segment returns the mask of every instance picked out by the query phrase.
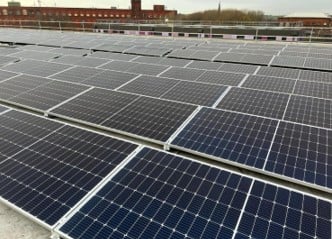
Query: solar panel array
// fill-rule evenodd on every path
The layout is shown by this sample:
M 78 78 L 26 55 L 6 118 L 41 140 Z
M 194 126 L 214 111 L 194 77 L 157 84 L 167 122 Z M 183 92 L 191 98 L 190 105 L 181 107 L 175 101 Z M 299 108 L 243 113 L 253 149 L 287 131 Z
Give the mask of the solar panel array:
M 68 236 L 72 238 L 244 238 L 248 237 L 271 238 L 284 238 L 290 236 L 294 238 L 305 237 L 316 238 L 328 238 L 331 234 L 331 203 L 320 199 L 246 177 L 183 158 L 147 148 L 145 148 L 137 155 L 112 178 L 85 204 L 65 223 L 60 226 L 60 235 Z
M 205 42 L 112 36 L 107 40 L 102 35 L 78 34 L 82 39 L 66 32 L 60 37 L 55 31 L 47 34 L 28 31 L 15 42 L 50 46 L 33 45 L 0 50 L 0 55 L 16 59 L 4 63 L 0 70 L 0 101 L 63 119 L 115 133 L 122 137 L 151 142 L 176 151 L 189 153 L 205 160 L 211 159 L 241 168 L 285 180 L 328 193 L 332 192 L 331 164 L 332 110 L 330 88 L 332 73 L 307 70 L 301 68 L 329 70 L 329 60 L 323 48 L 297 48 L 291 45 L 218 42 Z M 14 207 L 65 238 L 285 238 L 331 238 L 331 200 L 325 199 L 187 158 L 132 143 L 0 106 L 0 176 L 5 183 L 0 185 L 0 200 Z M 17 37 L 16 30 L 0 29 L 0 41 L 10 41 Z M 306 53 L 298 56 L 287 52 Z
M 54 225 L 80 200 L 137 147 L 133 144 L 110 138 L 90 132 L 67 126 L 34 116 L 14 111 L 1 115 L 1 127 L 11 132 L 2 136 L 1 141 L 9 144 L 6 151 L 1 150 L 1 154 L 8 157 L 1 160 L 0 169 L 1 183 L 0 194 L 2 198 L 20 208 L 50 226 Z M 15 122 L 19 122 L 21 127 L 15 127 Z M 6 146 L 1 142 L 2 147 Z

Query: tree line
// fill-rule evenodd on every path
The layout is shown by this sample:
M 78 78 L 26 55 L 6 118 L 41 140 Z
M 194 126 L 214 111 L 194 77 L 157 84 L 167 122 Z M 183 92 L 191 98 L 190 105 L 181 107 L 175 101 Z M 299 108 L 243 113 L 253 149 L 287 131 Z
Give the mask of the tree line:
M 222 11 L 214 10 L 209 10 L 187 14 L 178 14 L 175 18 L 175 20 L 192 21 L 224 21 L 222 22 L 231 21 L 261 21 L 265 20 L 265 16 L 263 12 L 261 11 L 251 11 L 232 9 L 229 9 L 225 10 L 220 10 Z

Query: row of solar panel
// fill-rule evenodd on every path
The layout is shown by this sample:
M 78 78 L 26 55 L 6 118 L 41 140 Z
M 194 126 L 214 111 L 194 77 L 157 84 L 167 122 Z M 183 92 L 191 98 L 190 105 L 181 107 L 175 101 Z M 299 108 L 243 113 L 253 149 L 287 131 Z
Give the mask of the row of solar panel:
M 46 44 L 47 42 L 62 46 L 81 47 L 87 47 L 92 48 L 101 43 L 117 45 L 126 45 L 126 43 L 131 43 L 131 45 L 138 45 L 143 46 L 148 43 L 151 43 L 146 46 L 153 47 L 163 45 L 179 46 L 183 47 L 196 48 L 213 51 L 217 49 L 225 49 L 232 47 L 234 52 L 241 50 L 248 51 L 248 53 L 253 53 L 253 51 L 258 51 L 259 53 L 270 54 L 274 54 L 278 51 L 284 50 L 289 51 L 300 50 L 305 48 L 298 49 L 289 44 L 266 44 L 262 42 L 252 44 L 249 42 L 238 43 L 240 42 L 206 41 L 201 41 L 185 39 L 175 39 L 159 38 L 161 39 L 153 38 L 136 37 L 126 38 L 125 36 L 113 35 L 105 36 L 101 34 L 79 34 L 63 33 L 61 34 L 52 32 L 50 33 L 54 39 L 54 40 L 49 39 L 49 35 L 45 34 L 47 31 L 42 32 L 32 31 L 25 35 L 24 32 L 20 31 L 20 37 L 14 38 L 15 32 L 16 31 L 5 29 L 4 36 L 3 38 L 14 42 L 21 39 L 21 43 L 25 43 Z M 316 49 L 317 53 L 325 53 L 327 52 L 325 48 Z M 82 43 L 77 45 L 73 43 Z M 308 51 L 311 49 L 305 49 Z M 314 52 L 313 49 L 310 51 Z
M 215 109 L 203 108 L 198 113 L 185 127 L 171 144 L 184 150 L 213 157 L 219 160 L 225 159 L 243 165 L 271 172 L 322 187 L 326 190 L 331 189 L 332 185 L 331 171 L 332 167 L 329 157 L 331 149 L 331 129 L 321 129 L 289 122 L 264 118 L 238 113 Z M 53 110 L 49 114 L 95 125 L 95 126 L 114 131 L 129 134 L 134 137 L 142 137 L 148 140 L 158 142 L 163 144 L 171 138 L 193 113 L 196 107 L 179 103 L 165 101 L 156 99 L 130 95 L 98 89 L 94 89 Z M 299 121 L 306 121 L 308 115 L 298 115 L 303 107 L 307 108 L 308 103 L 304 102 L 302 108 L 295 104 L 292 110 L 285 116 L 287 120 L 296 117 L 301 117 Z M 323 117 L 328 123 L 331 118 L 326 112 L 324 117 L 312 112 L 318 109 L 313 105 L 309 120 L 320 122 Z M 265 111 L 274 112 L 275 108 L 270 110 L 268 106 Z M 238 96 L 246 101 L 248 97 Z M 327 104 L 327 108 L 331 105 Z
M 279 50 L 309 53 L 307 52 L 326 54 L 331 53 L 330 48 L 322 45 L 307 45 L 303 44 L 297 45 L 285 43 L 279 44 L 281 43 L 251 42 L 237 42 L 222 41 L 220 40 L 216 41 L 204 40 L 200 41 L 194 40 L 177 38 L 175 42 L 173 38 L 155 38 L 138 36 L 132 36 L 129 38 L 125 36 L 117 35 L 91 34 L 87 33 L 81 33 L 46 31 L 26 30 L 18 29 L 20 30 L 12 29 L 1 29 L 1 33 L 3 33 L 3 39 L 9 41 L 24 43 L 36 43 L 42 44 L 51 43 L 56 44 L 68 43 L 66 44 L 72 43 L 71 46 L 75 46 L 73 42 L 80 42 L 83 46 L 84 41 L 90 43 L 90 46 L 93 46 L 93 40 L 100 42 L 113 42 L 117 45 L 129 42 L 133 44 L 144 45 L 149 41 L 153 47 L 155 44 L 170 45 L 178 45 L 190 47 L 195 47 L 196 44 L 204 48 L 211 49 L 219 47 L 232 47 L 236 49 L 256 50 L 275 51 Z M 84 44 L 86 46 L 89 44 Z
M 47 110 L 78 94 L 87 90 L 92 86 L 149 96 L 187 103 L 206 106 L 214 106 L 216 102 L 218 108 L 267 117 L 279 119 L 327 128 L 331 128 L 330 115 L 331 84 L 273 77 L 261 76 L 251 76 L 247 77 L 243 74 L 235 74 L 222 72 L 197 70 L 173 67 L 162 73 L 161 77 L 139 76 L 138 74 L 89 68 L 75 67 L 69 68 L 69 66 L 45 62 L 39 62 L 27 60 L 2 68 L 14 72 L 38 75 L 49 75 L 53 73 L 52 79 L 60 80 L 65 82 L 58 82 L 50 79 L 23 75 L 12 78 L 16 74 L 5 71 L 0 72 L 2 91 L 0 98 L 5 100 L 35 108 L 39 110 Z M 310 78 L 306 72 L 299 72 L 301 78 Z M 241 86 L 241 88 L 234 87 L 230 89 L 223 85 L 233 86 Z M 44 93 L 49 91 L 50 95 L 40 94 L 41 88 Z M 66 82 L 79 83 L 84 85 L 75 85 Z M 270 70 L 260 69 L 267 74 Z M 228 93 L 221 100 L 222 93 Z M 35 99 L 46 98 L 43 102 Z M 119 66 L 125 67 L 120 62 Z M 140 66 L 135 69 L 142 69 Z M 67 86 L 68 90 L 62 87 Z M 151 67 L 147 69 L 157 69 Z M 213 85 L 217 83 L 222 85 Z M 317 97 L 312 98 L 307 96 Z
M 234 86 L 239 85 L 246 76 L 245 74 L 198 69 L 173 67 L 169 69 L 167 66 L 158 66 L 144 63 L 113 61 L 105 65 L 100 69 L 81 67 L 76 66 L 69 69 L 70 65 L 55 64 L 42 61 L 27 60 L 1 68 L 9 71 L 29 74 L 41 76 L 47 76 L 55 74 L 52 78 L 71 82 L 76 82 L 110 89 L 114 89 L 133 78 L 138 74 L 153 75 L 161 75 L 161 77 L 206 83 Z M 332 81 L 332 74 L 320 72 L 306 71 L 300 71 L 291 69 L 273 68 L 259 68 L 255 75 L 249 76 L 241 87 L 280 92 L 291 93 L 295 84 L 295 79 L 299 78 L 293 93 L 295 94 L 311 96 L 319 98 L 331 98 L 330 91 L 330 84 Z M 1 71 L 1 80 L 6 79 L 7 72 Z M 193 67 L 202 63 L 194 62 L 187 67 Z M 229 65 L 224 65 L 220 68 L 233 67 Z M 112 84 L 117 80 L 121 84 Z M 114 72 L 109 71 L 105 71 L 106 68 Z M 49 71 L 44 71 L 45 67 Z M 121 71 L 131 74 L 125 74 Z
M 58 46 L 80 49 L 90 49 L 119 52 L 127 52 L 133 54 L 138 54 L 159 56 L 164 54 L 175 48 L 181 48 L 190 45 L 194 45 L 194 42 L 188 42 L 184 41 L 179 44 L 179 42 L 148 39 L 143 38 L 139 39 L 110 36 L 111 37 L 106 38 L 101 35 L 89 34 L 85 34 L 80 36 L 76 34 L 61 33 L 61 34 L 56 33 L 44 34 L 46 32 L 29 35 L 25 35 L 23 31 L 18 34 L 9 32 L 9 33 L 2 35 L 0 41 L 5 42 L 9 42 L 23 44 L 39 44 L 47 46 L 60 47 Z
M 65 40 L 66 44 L 61 41 L 56 41 L 52 40 L 53 44 L 48 44 L 57 47 L 71 47 L 79 49 L 91 49 L 101 51 L 117 52 L 141 55 L 162 56 L 170 52 L 170 57 L 186 59 L 195 59 L 212 61 L 231 62 L 264 65 L 269 65 L 284 66 L 298 68 L 304 68 L 331 71 L 332 67 L 331 54 L 328 48 L 309 49 L 304 47 L 310 53 L 303 53 L 299 55 L 292 54 L 294 49 L 290 46 L 283 48 L 284 45 L 270 44 L 231 44 L 221 43 L 216 45 L 211 43 L 191 41 L 182 41 L 180 44 L 173 41 L 150 39 L 145 38 L 141 41 L 138 37 L 133 40 L 129 40 L 123 37 L 105 40 L 101 34 L 97 37 L 93 38 L 89 35 L 81 40 L 71 35 L 69 39 Z M 39 60 L 49 57 L 55 57 L 56 53 L 46 52 L 42 52 L 37 56 Z M 12 54 L 19 56 L 33 57 L 36 53 L 29 51 Z M 36 44 L 42 40 L 37 38 L 31 42 L 25 42 L 28 38 L 23 38 L 21 43 Z M 5 37 L 1 41 L 16 41 L 13 39 L 4 39 Z M 62 35 L 52 35 L 62 38 Z M 187 46 L 189 49 L 180 49 Z M 49 35 L 46 40 L 49 41 Z
M 64 238 L 233 238 L 331 238 L 331 219 L 332 203 L 327 200 L 251 178 L 190 159 L 146 147 L 140 148 L 135 144 L 95 133 L 28 114 L 12 110 L 0 115 L 1 138 L 0 159 L 0 175 L 2 183 L 0 187 L 1 200 L 15 208 L 22 210 L 44 226 L 55 231 Z
M 0 57 L 0 65 L 6 64 L 12 62 L 18 61 L 18 58 L 40 60 L 50 60 L 56 57 L 52 62 L 58 63 L 91 67 L 95 67 L 102 66 L 102 68 L 115 70 L 126 71 L 145 74 L 156 75 L 167 69 L 166 66 L 177 66 L 209 70 L 228 71 L 232 72 L 262 75 L 296 79 L 300 77 L 302 79 L 327 83 L 330 83 L 332 78 L 330 73 L 307 71 L 300 71 L 295 69 L 279 68 L 263 67 L 258 70 L 256 66 L 248 65 L 243 65 L 225 64 L 214 62 L 206 62 L 194 61 L 172 58 L 160 58 L 129 55 L 123 54 L 104 52 L 96 52 L 86 57 L 81 55 L 89 54 L 89 52 L 84 50 L 80 50 L 57 48 L 52 48 L 46 52 L 27 50 L 12 54 Z M 14 48 L 4 48 L 0 50 L 0 56 L 1 54 L 1 50 L 4 50 L 4 54 Z M 38 49 L 38 46 L 23 47 L 29 49 Z M 288 62 L 285 66 L 291 66 Z M 132 61 L 130 63 L 122 61 Z M 144 63 L 140 65 L 134 63 Z M 110 62 L 110 60 L 115 60 L 114 62 Z M 305 61 L 308 63 L 311 61 Z
M 50 115 L 90 124 L 99 127 L 161 144 L 169 143 L 184 150 L 212 157 L 219 160 L 226 159 L 239 165 L 274 173 L 295 179 L 300 182 L 316 185 L 328 190 L 332 187 L 330 178 L 331 163 L 329 162 L 331 130 L 331 122 L 330 101 L 321 99 L 280 94 L 236 88 L 232 88 L 216 107 L 223 109 L 284 119 L 280 124 L 276 120 L 220 110 L 204 108 L 188 123 L 188 118 L 195 113 L 197 106 L 136 95 L 54 81 L 49 79 L 36 77 L 29 77 L 22 75 L 0 83 L 1 91 L 0 98 L 10 103 L 39 110 Z M 177 88 L 168 91 L 168 98 L 175 100 L 190 101 L 201 104 L 213 104 L 220 96 L 225 88 L 212 87 L 193 91 L 194 86 L 185 82 Z M 168 142 L 184 123 L 188 125 L 173 142 Z M 303 125 L 297 125 L 288 121 L 321 126 L 329 129 L 319 129 Z M 159 92 L 148 84 L 154 94 Z M 294 132 L 287 128 L 295 128 L 299 130 Z M 286 146 L 293 150 L 284 151 Z M 142 87 L 140 81 L 136 87 Z M 274 138 L 275 133 L 281 137 Z

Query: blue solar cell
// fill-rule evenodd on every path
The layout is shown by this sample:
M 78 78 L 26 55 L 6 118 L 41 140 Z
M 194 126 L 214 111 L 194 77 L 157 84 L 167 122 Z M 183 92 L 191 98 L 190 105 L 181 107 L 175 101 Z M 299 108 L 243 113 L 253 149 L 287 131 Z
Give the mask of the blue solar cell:
M 249 166 L 259 168 L 263 168 L 270 145 L 277 126 L 277 121 L 258 117 L 212 109 L 203 108 L 180 133 L 171 144 L 185 150 L 189 150 L 194 153 L 202 153 L 206 155 L 222 159 L 226 159 L 230 161 Z
M 272 146 L 271 151 L 266 164 L 265 170 L 289 177 L 309 184 L 316 185 L 327 188 L 332 188 L 332 176 L 330 172 L 332 168 L 331 154 L 332 152 L 332 131 L 328 130 L 291 123 L 281 122 L 278 128 L 275 139 Z
M 256 181 L 254 183 L 240 221 L 236 237 L 234 238 L 244 238 L 248 237 L 253 238 L 324 238 L 331 238 L 331 218 L 329 213 L 331 213 L 331 202 L 321 200 L 311 196 L 292 191 L 272 185 Z M 324 207 L 328 211 L 327 215 L 323 216 L 319 214 L 319 207 Z
M 34 140 L 22 150 L 0 164 L 0 174 L 2 178 L 0 188 L 0 196 L 24 211 L 37 218 L 48 225 L 52 226 L 62 217 L 107 175 L 131 153 L 136 149 L 136 145 L 87 131 L 60 124 L 34 116 L 12 111 L 4 115 L 3 125 L 6 125 L 7 118 L 11 119 L 11 123 L 19 122 L 22 124 L 15 129 L 14 133 L 19 131 L 22 126 L 22 132 L 15 137 L 20 137 L 20 134 L 27 135 Z M 48 126 L 48 129 L 42 128 Z M 88 234 L 84 237 L 88 238 Z
M 123 236 L 128 235 L 135 238 L 155 238 L 159 235 L 166 235 L 172 238 L 183 238 L 187 235 L 193 238 L 231 238 L 238 220 L 251 184 L 251 179 L 232 174 L 227 172 L 155 150 L 145 148 L 136 156 L 93 197 L 86 205 L 81 208 L 79 213 L 85 215 L 79 222 L 76 216 L 67 222 L 60 230 L 72 237 L 77 238 L 84 236 L 84 234 L 78 235 L 76 228 L 82 228 L 85 223 L 84 218 L 88 217 L 93 219 L 90 225 L 84 227 L 91 232 L 84 231 L 88 235 L 93 235 L 93 224 L 98 223 L 104 225 L 102 230 L 115 230 Z M 171 174 L 167 177 L 162 176 L 162 170 L 172 169 Z M 154 177 L 156 169 L 160 170 L 159 174 L 163 181 L 158 176 Z M 196 179 L 196 188 L 189 185 Z M 189 171 L 196 173 L 190 175 Z
M 5 107 L 0 105 L 0 113 L 1 113 L 7 110 L 8 108 Z

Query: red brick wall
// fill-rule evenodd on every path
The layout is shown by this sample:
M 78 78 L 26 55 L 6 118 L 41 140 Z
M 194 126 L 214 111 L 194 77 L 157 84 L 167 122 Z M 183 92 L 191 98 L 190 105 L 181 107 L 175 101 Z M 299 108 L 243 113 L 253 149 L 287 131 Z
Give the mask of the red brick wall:
M 327 27 L 331 26 L 332 22 L 332 19 L 320 18 L 279 18 L 279 22 L 285 25 L 285 24 L 289 23 L 290 25 L 298 23 L 302 23 L 304 27 Z
M 97 20 L 115 20 L 124 22 L 133 19 L 161 19 L 166 17 L 170 15 L 175 15 L 178 13 L 175 11 L 166 11 L 142 10 L 134 17 L 132 9 L 99 9 L 77 8 L 67 8 L 45 7 L 0 7 L 0 20 L 58 20 L 94 22 Z

